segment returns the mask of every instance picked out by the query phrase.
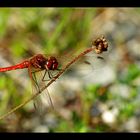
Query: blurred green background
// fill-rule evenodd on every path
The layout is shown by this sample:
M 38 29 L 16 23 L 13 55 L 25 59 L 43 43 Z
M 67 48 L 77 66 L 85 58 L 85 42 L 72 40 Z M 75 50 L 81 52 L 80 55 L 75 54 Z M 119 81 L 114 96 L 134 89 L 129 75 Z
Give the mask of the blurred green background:
M 109 42 L 109 51 L 104 54 L 105 62 L 104 66 L 94 70 L 82 79 L 77 72 L 69 68 L 69 72 L 64 74 L 61 79 L 54 83 L 49 87 L 49 91 L 57 111 L 57 113 L 49 110 L 50 107 L 43 116 L 39 116 L 33 106 L 33 101 L 27 104 L 9 116 L 2 120 L 0 120 L 0 132 L 121 132 L 140 132 L 140 68 L 139 64 L 140 60 L 140 9 L 138 8 L 0 8 L 0 67 L 8 66 L 16 64 L 38 53 L 49 54 L 57 54 L 58 56 L 62 56 L 66 53 L 73 52 L 74 55 L 84 50 L 91 45 L 91 40 L 103 34 Z M 31 97 L 31 85 L 27 70 L 19 70 L 0 73 L 0 116 L 6 113 L 11 109 Z

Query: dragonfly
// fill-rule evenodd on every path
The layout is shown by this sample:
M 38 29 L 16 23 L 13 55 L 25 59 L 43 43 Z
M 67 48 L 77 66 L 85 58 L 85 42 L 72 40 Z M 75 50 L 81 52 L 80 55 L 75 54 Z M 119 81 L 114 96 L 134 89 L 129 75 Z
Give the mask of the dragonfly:
M 42 54 L 38 54 L 18 64 L 12 66 L 0 68 L 0 72 L 4 72 L 14 70 L 20 69 L 24 69 L 26 68 L 28 69 L 28 73 L 31 80 L 32 86 L 32 93 L 34 94 L 41 91 L 41 87 L 45 86 L 45 82 L 48 81 L 54 77 L 54 76 L 51 71 L 58 71 L 61 69 L 58 69 L 58 62 L 56 58 L 52 56 L 48 57 L 47 57 Z M 40 95 L 44 95 L 44 97 L 48 99 L 49 105 L 53 108 L 54 108 L 52 100 L 50 95 L 48 91 L 48 89 L 44 89 L 46 90 Z M 43 104 L 40 98 L 39 97 L 35 99 L 34 100 L 34 107 L 40 112 L 41 107 Z M 48 74 L 48 79 L 44 79 L 46 78 L 46 74 Z
M 12 66 L 6 67 L 4 67 L 0 68 L 0 72 L 4 72 L 9 71 L 20 69 L 28 69 L 28 73 L 31 80 L 32 86 L 32 93 L 35 94 L 39 92 L 40 94 L 41 90 L 41 87 L 44 87 L 46 82 L 47 81 L 51 80 L 57 73 L 54 74 L 51 72 L 55 71 L 59 72 L 61 69 L 59 68 L 60 62 L 57 57 L 52 56 L 52 55 L 47 57 L 43 54 L 37 54 L 22 62 Z M 41 113 L 42 113 L 41 109 L 43 105 L 43 100 L 42 102 L 43 97 L 45 99 L 47 98 L 49 105 L 53 108 L 54 108 L 52 100 L 47 88 L 39 95 L 43 95 L 42 99 L 40 98 L 38 97 L 33 100 L 34 101 L 34 105 L 35 109 L 36 109 Z M 105 51 L 107 50 L 108 45 L 106 42 L 105 38 L 103 36 L 103 38 L 95 40 L 94 45 L 96 46 L 95 50 L 97 54 L 103 51 Z M 87 62 L 89 61 L 84 59 L 86 58 L 87 59 L 90 57 L 86 56 L 84 57 L 82 57 L 83 62 L 88 65 L 92 63 Z M 100 60 L 101 60 L 104 58 L 100 56 L 95 57 Z M 81 53 L 82 56 L 85 53 Z M 64 59 L 63 56 L 61 59 L 65 60 Z M 88 52 L 86 51 L 85 51 L 86 53 Z M 96 60 L 95 58 L 94 61 Z M 104 47 L 105 45 L 105 49 Z M 47 76 L 47 80 L 46 78 Z M 103 47 L 103 50 L 102 49 Z

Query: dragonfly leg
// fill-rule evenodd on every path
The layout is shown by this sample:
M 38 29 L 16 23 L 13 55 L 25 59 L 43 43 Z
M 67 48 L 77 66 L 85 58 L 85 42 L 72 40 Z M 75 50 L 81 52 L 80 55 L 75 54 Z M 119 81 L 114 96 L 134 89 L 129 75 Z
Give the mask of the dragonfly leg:
M 48 75 L 51 80 L 53 77 L 54 77 L 50 71 L 48 71 Z
M 45 72 L 43 76 L 42 81 L 48 81 L 54 78 L 56 74 L 54 75 L 50 72 L 52 71 L 46 70 L 45 71 Z M 48 73 L 48 75 L 49 79 L 45 79 L 45 78 L 47 71 Z M 58 71 L 59 71 L 59 70 L 58 69 Z
M 45 79 L 46 73 L 50 71 L 46 70 L 45 71 L 45 72 L 42 78 L 42 81 L 49 81 L 49 80 L 53 78 L 51 77 L 50 76 L 48 73 L 49 79 Z
M 45 70 L 45 72 L 43 76 L 42 81 L 50 81 L 53 77 L 52 73 L 48 70 Z M 46 74 L 48 71 L 48 75 L 49 79 L 45 79 Z

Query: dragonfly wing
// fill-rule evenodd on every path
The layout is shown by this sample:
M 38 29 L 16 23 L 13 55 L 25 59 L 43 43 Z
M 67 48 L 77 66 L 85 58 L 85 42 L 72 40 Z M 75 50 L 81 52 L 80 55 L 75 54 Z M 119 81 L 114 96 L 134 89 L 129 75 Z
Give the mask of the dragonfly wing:
M 43 90 L 41 95 L 42 101 L 45 101 L 43 102 L 49 106 L 49 107 L 54 108 L 53 103 L 51 97 L 47 88 L 44 90 Z M 40 87 L 42 87 L 42 88 L 46 86 L 46 83 L 50 81 L 52 79 L 49 78 L 48 71 L 47 73 L 45 69 L 43 72 L 42 70 L 39 74 L 40 76 L 38 77 L 41 77 L 40 83 Z M 51 78 L 52 77 L 57 74 L 55 73 L 53 74 L 52 70 L 50 74 L 51 74 Z M 47 77 L 48 80 L 46 81 L 45 77 Z M 44 80 L 43 78 L 44 76 Z
M 86 76 L 87 76 L 92 73 L 96 70 L 100 69 L 104 67 L 106 63 L 104 62 L 106 62 L 104 56 L 103 58 L 101 54 L 100 56 L 93 53 L 89 53 L 89 54 L 83 56 L 74 63 L 70 68 L 70 69 L 67 70 L 67 74 L 70 74 L 72 77 L 72 75 L 75 76 L 81 76 L 79 77 L 84 78 Z
M 44 110 L 42 106 L 43 106 L 42 99 L 41 101 L 40 95 L 35 99 L 34 98 L 33 103 L 35 110 L 39 113 L 37 114 L 42 115 L 44 111 L 42 110 Z
M 105 58 L 103 55 L 96 54 L 92 52 L 89 53 L 80 58 L 78 62 L 77 60 L 77 64 L 81 64 L 85 65 L 86 68 L 86 64 L 88 67 L 88 65 L 92 67 L 94 69 L 98 69 L 104 67 L 106 59 Z
M 47 106 L 52 108 L 50 109 L 54 109 L 53 101 L 52 101 L 51 97 L 47 88 L 42 92 L 41 96 L 43 103 Z M 45 87 L 45 82 L 44 85 Z
M 34 100 L 34 104 L 35 108 L 39 114 L 43 114 L 43 113 L 47 112 L 47 111 L 49 107 L 53 108 L 53 105 L 52 100 L 47 88 L 41 92 L 40 95 L 37 96 Z M 41 91 L 42 88 L 46 86 L 47 81 L 43 81 L 44 74 L 46 74 L 45 77 L 47 77 L 48 81 L 50 80 L 48 77 L 48 72 L 45 72 L 45 70 L 41 71 L 37 71 L 33 72 L 33 70 L 31 75 L 32 79 L 31 77 L 32 81 L 32 91 L 33 89 L 32 93 L 35 94 Z
M 39 92 L 39 90 L 36 80 L 35 73 L 32 72 L 36 71 L 31 67 L 29 67 L 28 70 L 29 76 L 31 80 L 32 93 L 33 95 Z M 38 113 L 41 114 L 42 110 L 42 102 L 39 94 L 33 101 L 33 104 Z

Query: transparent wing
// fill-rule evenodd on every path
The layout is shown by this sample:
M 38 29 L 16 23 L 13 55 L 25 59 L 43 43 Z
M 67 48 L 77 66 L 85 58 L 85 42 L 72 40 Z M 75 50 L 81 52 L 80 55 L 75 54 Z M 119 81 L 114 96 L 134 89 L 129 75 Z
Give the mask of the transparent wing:
M 74 66 L 75 66 L 75 68 L 79 74 L 85 76 L 83 75 L 87 75 L 93 72 L 94 72 L 94 70 L 100 69 L 104 67 L 105 65 L 105 58 L 96 54 L 90 53 L 80 58 L 79 61 L 76 62 Z
M 95 70 L 100 69 L 104 67 L 106 63 L 106 60 L 104 56 L 95 54 L 91 52 L 91 53 L 88 54 L 83 56 L 71 65 L 67 71 L 66 72 L 66 73 L 71 75 L 72 76 L 78 76 L 83 77 L 87 76 L 95 71 Z M 67 61 L 68 64 L 74 57 L 70 59 L 68 63 Z M 63 59 L 64 60 L 67 58 Z M 63 65 L 62 68 L 64 67 Z
M 44 89 L 40 95 L 39 95 L 33 100 L 35 109 L 36 109 L 39 114 L 40 115 L 44 114 L 46 111 L 47 113 L 47 111 L 49 107 L 54 108 L 53 105 L 53 103 L 49 93 L 46 87 L 45 91 Z M 45 71 L 36 71 L 31 68 L 30 67 L 29 71 L 32 83 L 32 94 L 35 94 L 41 91 L 41 90 L 45 85 L 47 81 L 43 81 L 43 78 Z
M 38 77 L 39 81 L 38 81 L 40 88 L 41 88 L 45 87 L 47 83 L 52 79 L 50 77 L 49 79 L 48 73 L 49 72 L 45 70 L 43 71 L 37 72 L 36 75 Z M 52 108 L 53 110 L 54 108 L 54 107 L 51 97 L 47 88 L 44 90 L 43 90 L 40 96 L 42 100 L 42 101 L 46 107 L 47 106 L 48 106 Z M 52 74 L 51 77 L 53 76 Z

